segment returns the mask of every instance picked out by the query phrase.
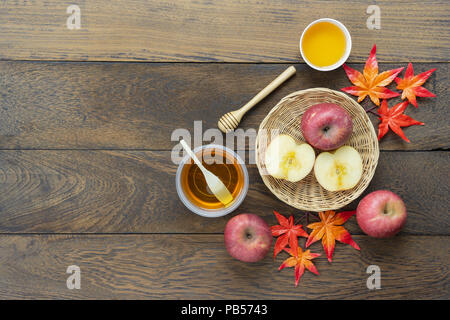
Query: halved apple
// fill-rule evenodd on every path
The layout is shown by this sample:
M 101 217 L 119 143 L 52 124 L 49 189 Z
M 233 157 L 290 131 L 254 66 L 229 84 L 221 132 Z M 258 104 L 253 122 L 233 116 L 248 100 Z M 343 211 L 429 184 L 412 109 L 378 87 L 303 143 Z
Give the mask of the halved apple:
M 313 167 L 315 159 L 315 154 L 314 149 L 307 143 L 297 144 L 293 138 L 287 135 L 282 134 L 274 138 L 269 145 L 265 154 L 265 163 L 268 173 L 275 178 L 287 180 L 291 182 L 295 182 L 299 181 L 309 174 Z
M 329 191 L 339 191 L 354 188 L 361 178 L 363 170 L 361 157 L 357 150 L 349 146 L 343 146 L 332 152 L 323 152 L 319 154 L 315 162 L 314 169 L 316 179 L 323 188 Z

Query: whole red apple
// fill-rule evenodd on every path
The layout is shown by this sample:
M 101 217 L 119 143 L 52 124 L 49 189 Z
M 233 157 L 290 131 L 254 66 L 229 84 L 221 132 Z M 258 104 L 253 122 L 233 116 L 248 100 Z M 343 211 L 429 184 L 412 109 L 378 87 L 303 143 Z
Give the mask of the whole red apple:
M 378 238 L 383 238 L 390 237 L 398 233 L 405 223 L 407 216 L 406 207 L 403 201 L 399 196 L 392 192 L 387 190 L 378 190 L 366 195 L 358 204 L 356 215 L 358 224 L 363 231 L 370 236 Z
M 344 108 L 332 103 L 322 103 L 311 106 L 303 115 L 301 122 L 301 130 L 304 137 L 309 144 L 318 149 L 323 150 L 331 150 L 336 149 L 343 145 L 350 137 L 353 129 L 353 123 L 350 115 Z
M 267 223 L 260 217 L 254 214 L 240 214 L 229 220 L 225 228 L 224 236 L 226 249 L 232 257 L 245 262 L 255 262 L 261 260 L 269 252 L 272 241 L 272 236 L 271 231 Z

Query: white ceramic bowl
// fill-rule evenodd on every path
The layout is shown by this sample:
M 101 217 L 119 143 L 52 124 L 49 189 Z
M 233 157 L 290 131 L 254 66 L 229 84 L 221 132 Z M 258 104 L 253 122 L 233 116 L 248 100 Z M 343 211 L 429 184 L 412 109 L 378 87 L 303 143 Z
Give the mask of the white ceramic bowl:
M 323 71 L 329 71 L 334 70 L 341 66 L 348 58 L 350 54 L 352 45 L 351 37 L 349 32 L 345 26 L 340 22 L 336 20 L 328 18 L 323 18 L 314 21 L 307 26 L 304 30 L 301 36 L 299 44 L 300 52 L 303 59 L 310 67 L 316 70 Z M 339 27 L 344 34 L 346 41 L 346 49 L 344 54 L 339 61 L 332 65 L 323 67 L 316 66 L 309 61 L 305 56 L 303 52 L 302 45 L 303 38 L 306 31 L 312 26 L 320 22 L 329 22 Z
M 246 195 L 248 190 L 249 180 L 248 173 L 244 162 L 239 155 L 230 149 L 224 146 L 212 144 L 198 147 L 193 150 L 194 154 L 204 149 L 222 149 L 227 153 L 231 155 L 236 159 L 239 166 L 242 171 L 244 179 L 244 183 L 242 189 L 230 206 L 224 208 L 214 209 L 207 209 L 201 208 L 192 203 L 186 195 L 184 191 L 181 186 L 181 175 L 183 168 L 186 163 L 190 158 L 188 155 L 183 158 L 178 167 L 176 175 L 176 187 L 178 195 L 181 200 L 186 207 L 193 212 L 201 216 L 210 218 L 219 217 L 226 215 L 237 209 L 244 199 Z

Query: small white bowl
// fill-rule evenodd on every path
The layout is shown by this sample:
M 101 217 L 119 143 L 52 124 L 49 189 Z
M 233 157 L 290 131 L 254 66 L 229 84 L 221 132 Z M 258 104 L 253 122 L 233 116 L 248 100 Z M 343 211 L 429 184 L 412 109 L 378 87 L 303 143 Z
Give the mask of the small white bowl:
M 244 179 L 244 183 L 241 191 L 233 201 L 230 206 L 224 208 L 214 209 L 204 209 L 197 206 L 190 201 L 182 188 L 181 183 L 181 174 L 184 166 L 190 158 L 187 154 L 180 163 L 176 173 L 176 189 L 179 197 L 183 203 L 188 209 L 197 214 L 201 216 L 211 218 L 220 217 L 228 214 L 238 208 L 245 198 L 248 190 L 249 184 L 249 179 L 247 170 L 244 162 L 240 156 L 230 149 L 224 146 L 220 145 L 211 144 L 199 147 L 198 147 L 193 150 L 194 154 L 201 150 L 206 149 L 221 149 L 234 157 L 242 170 L 243 175 Z
M 351 37 L 349 32 L 345 26 L 340 22 L 336 20 L 328 18 L 323 18 L 314 21 L 307 26 L 302 33 L 299 44 L 300 52 L 303 59 L 310 67 L 316 70 L 321 71 L 329 71 L 334 70 L 341 66 L 348 58 L 350 54 L 352 45 Z M 302 42 L 305 32 L 312 26 L 320 22 L 329 22 L 339 27 L 344 34 L 346 39 L 346 50 L 344 54 L 340 60 L 334 64 L 329 66 L 323 67 L 316 66 L 307 60 L 303 52 L 302 46 Z

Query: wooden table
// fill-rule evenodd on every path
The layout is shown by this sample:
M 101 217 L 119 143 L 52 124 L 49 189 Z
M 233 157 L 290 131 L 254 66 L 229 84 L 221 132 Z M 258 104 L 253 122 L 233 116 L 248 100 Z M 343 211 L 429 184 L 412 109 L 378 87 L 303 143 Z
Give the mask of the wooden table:
M 0 298 L 105 298 L 198 299 L 221 298 L 320 299 L 449 298 L 449 148 L 450 144 L 449 105 L 450 2 L 443 0 L 398 1 L 386 0 L 376 2 L 381 11 L 381 30 L 366 27 L 368 1 L 213 0 L 209 1 L 177 0 L 78 1 L 81 17 L 80 29 L 68 29 L 66 21 L 69 17 L 66 2 L 36 0 L 32 1 L 2 1 L 0 9 Z M 323 16 L 338 19 L 348 27 L 354 41 L 349 65 L 360 70 L 374 43 L 381 71 L 405 66 L 412 60 L 416 74 L 437 67 L 425 85 L 437 98 L 419 98 L 417 109 L 409 105 L 406 113 L 426 125 L 404 129 L 411 142 L 407 144 L 391 132 L 381 140 L 379 165 L 367 192 L 387 188 L 400 195 L 406 203 L 409 216 L 403 231 L 393 239 L 377 240 L 364 235 L 353 218 L 345 225 L 361 248 L 360 252 L 340 243 L 336 247 L 332 265 L 323 256 L 315 262 L 321 276 L 305 273 L 296 289 L 293 270 L 276 270 L 285 256 L 277 257 L 275 262 L 269 257 L 256 264 L 244 264 L 229 257 L 223 245 L 223 230 L 228 218 L 206 219 L 190 213 L 178 199 L 175 188 L 176 165 L 171 162 L 172 132 L 177 128 L 193 129 L 194 121 L 201 120 L 203 129 L 214 128 L 220 115 L 241 106 L 289 65 L 295 64 L 298 73 L 247 115 L 241 124 L 244 129 L 257 128 L 261 120 L 282 97 L 296 90 L 315 87 L 341 88 L 350 85 L 342 69 L 325 73 L 313 71 L 299 57 L 298 42 L 301 32 L 308 23 Z M 264 185 L 254 165 L 249 165 L 250 187 L 247 198 L 236 213 L 253 212 L 275 225 L 272 209 L 301 218 L 302 213 L 278 201 Z M 381 267 L 381 290 L 368 290 L 366 269 L 370 264 Z M 68 289 L 66 268 L 75 264 L 81 268 L 81 289 Z M 370 115 L 376 129 L 379 119 Z M 357 200 L 346 208 L 355 209 Z M 372 105 L 366 98 L 362 106 Z M 319 242 L 315 250 L 322 253 Z

